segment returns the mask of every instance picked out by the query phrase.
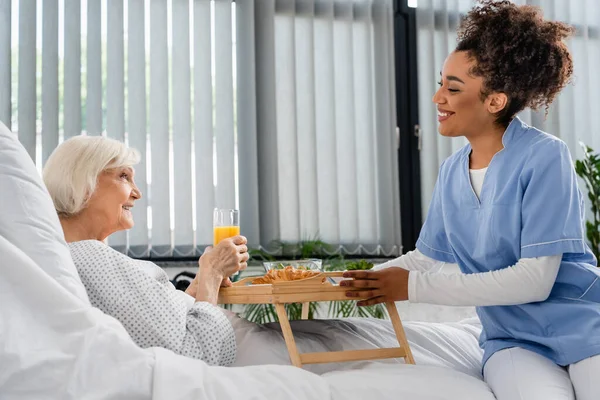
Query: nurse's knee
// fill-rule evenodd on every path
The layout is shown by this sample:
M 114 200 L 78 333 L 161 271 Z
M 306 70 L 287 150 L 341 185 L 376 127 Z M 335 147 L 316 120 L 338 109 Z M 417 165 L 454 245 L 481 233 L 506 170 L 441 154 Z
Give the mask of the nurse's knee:
M 600 370 L 600 355 L 595 355 L 597 356 L 590 357 L 569 366 L 569 373 L 576 396 L 577 400 L 597 400 L 600 396 L 600 379 L 598 379 L 597 375 Z
M 544 400 L 548 399 L 565 400 L 576 400 L 569 375 L 565 368 L 559 366 L 550 360 L 536 353 L 516 347 L 499 351 L 490 357 L 484 368 L 484 378 L 498 400 Z

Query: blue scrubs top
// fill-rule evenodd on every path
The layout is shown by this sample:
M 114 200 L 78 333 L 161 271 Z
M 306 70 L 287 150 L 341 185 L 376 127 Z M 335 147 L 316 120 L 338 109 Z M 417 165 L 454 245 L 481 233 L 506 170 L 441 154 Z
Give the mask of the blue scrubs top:
M 479 342 L 484 351 L 483 365 L 493 353 L 505 348 L 520 347 L 541 354 L 562 367 L 600 353 L 600 269 L 596 267 L 597 261 L 584 239 L 585 222 L 583 197 L 577 186 L 577 178 L 568 148 L 561 140 L 527 125 L 516 117 L 504 132 L 503 141 L 504 149 L 496 154 L 489 165 L 479 199 L 474 192 L 469 178 L 469 157 L 471 149 L 469 144 L 447 159 L 441 166 L 426 220 L 416 246 L 423 254 L 440 261 L 458 264 L 463 273 L 479 273 L 502 269 L 516 264 L 519 259 L 563 254 L 557 278 L 548 299 L 540 302 L 508 306 L 492 306 L 476 307 L 483 327 Z

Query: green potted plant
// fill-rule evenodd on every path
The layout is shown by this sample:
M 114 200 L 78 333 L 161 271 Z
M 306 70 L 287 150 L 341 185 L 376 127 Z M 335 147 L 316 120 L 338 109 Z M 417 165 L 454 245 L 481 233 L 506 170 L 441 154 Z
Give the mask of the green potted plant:
M 576 161 L 575 166 L 577 175 L 581 177 L 585 184 L 588 194 L 588 198 L 590 202 L 592 215 L 590 220 L 586 221 L 586 234 L 590 244 L 591 248 L 597 259 L 600 259 L 600 155 L 596 153 L 589 147 L 582 143 L 581 144 L 584 150 L 584 158 Z

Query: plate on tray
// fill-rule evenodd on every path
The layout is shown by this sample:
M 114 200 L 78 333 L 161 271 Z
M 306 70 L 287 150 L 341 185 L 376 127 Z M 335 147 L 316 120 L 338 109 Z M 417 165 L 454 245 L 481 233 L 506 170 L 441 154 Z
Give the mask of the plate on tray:
M 266 272 L 272 269 L 283 269 L 288 266 L 297 269 L 311 270 L 315 270 L 323 272 L 322 263 L 322 259 L 311 258 L 310 259 L 292 260 L 271 261 L 267 261 L 263 262 L 263 266 Z
M 287 286 L 292 285 L 297 286 L 331 284 L 330 278 L 330 273 L 326 273 L 318 271 L 310 271 L 315 275 L 303 277 L 299 277 L 299 275 L 310 275 L 306 270 L 294 270 L 286 273 L 286 270 L 271 270 L 262 276 L 254 276 L 245 278 L 234 284 L 234 286 L 262 286 L 271 285 L 278 286 L 283 285 Z

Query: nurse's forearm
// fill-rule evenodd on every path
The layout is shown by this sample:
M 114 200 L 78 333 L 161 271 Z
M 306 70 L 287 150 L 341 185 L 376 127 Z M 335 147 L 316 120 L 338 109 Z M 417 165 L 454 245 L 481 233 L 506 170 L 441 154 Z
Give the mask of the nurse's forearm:
M 431 258 L 422 254 L 418 249 L 413 251 L 410 251 L 403 255 L 397 258 L 375 266 L 372 270 L 379 270 L 392 267 L 399 267 L 411 271 L 420 271 L 424 272 L 428 271 L 433 272 L 437 272 L 444 267 L 445 263 Z
M 562 255 L 522 259 L 515 265 L 499 270 L 482 273 L 470 274 L 455 273 L 451 274 L 446 274 L 411 271 L 409 278 L 409 301 L 423 303 L 458 306 L 485 306 L 522 304 L 541 301 L 545 300 L 549 295 L 555 281 L 562 258 Z

